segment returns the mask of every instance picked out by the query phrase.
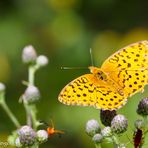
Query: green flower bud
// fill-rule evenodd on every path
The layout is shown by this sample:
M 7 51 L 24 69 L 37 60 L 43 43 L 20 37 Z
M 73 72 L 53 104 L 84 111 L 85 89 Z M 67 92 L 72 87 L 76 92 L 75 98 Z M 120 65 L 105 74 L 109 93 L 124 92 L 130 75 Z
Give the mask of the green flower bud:
M 97 120 L 93 119 L 89 120 L 86 124 L 86 132 L 89 136 L 93 136 L 97 133 L 99 133 L 101 129 L 99 124 Z
M 135 125 L 136 129 L 140 129 L 144 127 L 144 121 L 140 119 L 138 119 L 135 121 Z
M 17 138 L 15 142 L 16 147 L 22 147 L 22 145 L 20 141 L 20 138 Z
M 37 58 L 37 54 L 33 46 L 31 45 L 29 45 L 25 47 L 22 52 L 22 59 L 24 63 L 30 63 L 35 62 L 36 58 Z
M 37 57 L 36 61 L 37 65 L 42 66 L 46 66 L 48 63 L 48 58 L 46 57 L 47 56 L 41 55 Z
M 4 84 L 0 82 L 0 93 L 5 91 L 5 85 Z
M 48 139 L 48 135 L 47 131 L 43 130 L 39 130 L 38 132 L 37 130 L 37 139 L 39 143 L 42 143 L 47 141 Z
M 38 88 L 32 85 L 31 85 L 26 88 L 28 89 L 26 89 L 24 94 L 23 95 L 23 99 L 27 101 L 29 103 L 33 103 L 37 102 L 40 98 L 40 93 Z
M 103 138 L 103 136 L 102 135 L 98 133 L 99 134 L 95 134 L 92 138 L 92 141 L 97 144 L 100 143 L 101 143 L 101 142 Z
M 145 98 L 141 100 L 138 105 L 137 113 L 140 115 L 144 116 L 148 115 L 148 98 Z
M 120 115 L 116 115 L 113 119 L 111 123 L 111 128 L 114 133 L 119 134 L 120 134 L 126 131 L 128 126 L 128 120 L 124 117 L 126 116 Z
M 107 126 L 108 127 L 103 128 L 101 131 L 102 136 L 105 137 L 110 137 L 112 134 L 111 127 Z

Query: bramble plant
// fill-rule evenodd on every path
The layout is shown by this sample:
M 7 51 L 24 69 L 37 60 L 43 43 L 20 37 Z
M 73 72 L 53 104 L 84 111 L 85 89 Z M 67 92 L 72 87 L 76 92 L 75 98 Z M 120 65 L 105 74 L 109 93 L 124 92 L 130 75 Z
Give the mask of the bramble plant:
M 47 131 L 42 129 L 38 131 L 38 128 L 42 123 L 39 122 L 37 118 L 37 113 L 36 102 L 41 98 L 40 93 L 40 92 L 37 86 L 35 86 L 35 75 L 36 71 L 40 69 L 42 67 L 47 65 L 48 63 L 48 59 L 46 56 L 42 55 L 37 56 L 36 50 L 35 50 L 33 46 L 29 45 L 24 48 L 22 52 L 22 61 L 28 65 L 28 81 L 24 81 L 23 84 L 25 84 L 27 87 L 22 96 L 20 97 L 19 102 L 23 104 L 26 112 L 26 123 L 23 125 L 20 124 L 18 120 L 9 108 L 6 102 L 5 97 L 5 85 L 2 83 L 0 83 L 0 104 L 16 127 L 17 128 L 8 138 L 8 143 L 13 146 L 20 147 L 34 148 L 38 148 L 40 144 L 46 142 L 48 139 L 48 135 Z
M 108 110 L 100 110 L 100 119 L 102 123 L 105 127 L 103 128 L 99 125 L 98 121 L 94 119 L 89 120 L 86 124 L 86 132 L 92 139 L 96 147 L 97 148 L 101 147 L 103 143 L 111 143 L 113 144 L 115 148 L 125 148 L 127 147 L 125 143 L 121 143 L 120 138 L 120 136 L 126 132 L 128 127 L 128 121 L 124 115 L 118 114 L 117 113 L 115 110 L 110 111 Z M 137 119 L 135 122 L 134 127 L 135 125 L 135 130 L 133 131 L 133 135 L 132 139 L 129 139 L 133 146 L 136 148 L 140 147 L 141 148 L 144 144 L 146 136 L 146 135 L 148 132 L 148 98 L 144 98 L 139 102 L 137 110 L 137 114 L 138 114 L 143 118 L 141 119 Z

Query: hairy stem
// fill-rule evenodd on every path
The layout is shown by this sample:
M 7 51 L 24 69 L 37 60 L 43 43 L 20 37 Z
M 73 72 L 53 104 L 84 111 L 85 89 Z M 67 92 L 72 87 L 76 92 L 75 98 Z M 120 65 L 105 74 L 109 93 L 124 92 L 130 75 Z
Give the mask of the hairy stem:
M 26 102 L 24 102 L 25 110 L 26 108 L 27 118 L 27 123 L 28 125 L 32 125 L 35 130 L 37 127 L 36 121 L 37 123 L 36 114 L 36 106 L 35 105 L 31 105 Z M 35 81 L 34 83 L 35 79 L 35 73 L 38 68 L 38 65 L 31 65 L 30 67 L 29 65 L 28 76 L 28 82 L 29 84 L 27 85 L 34 85 Z
M 122 148 L 120 146 L 120 142 L 116 135 L 112 135 L 113 145 L 114 143 L 114 148 Z
M 1 95 L 0 97 L 4 97 L 2 98 L 0 98 L 0 104 L 7 114 L 16 127 L 19 128 L 20 126 L 20 124 L 17 119 L 11 111 L 7 105 L 5 101 L 4 96 Z
M 99 144 L 95 144 L 95 148 L 101 148 L 101 145 Z

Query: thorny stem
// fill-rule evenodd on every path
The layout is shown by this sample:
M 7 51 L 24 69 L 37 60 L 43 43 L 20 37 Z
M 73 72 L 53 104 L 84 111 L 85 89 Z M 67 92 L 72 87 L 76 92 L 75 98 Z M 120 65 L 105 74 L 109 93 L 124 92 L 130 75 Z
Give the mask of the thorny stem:
M 4 94 L 4 93 L 0 95 L 0 104 L 3 108 L 11 120 L 18 129 L 20 126 L 20 124 L 17 119 L 11 111 L 7 105 L 5 101 Z

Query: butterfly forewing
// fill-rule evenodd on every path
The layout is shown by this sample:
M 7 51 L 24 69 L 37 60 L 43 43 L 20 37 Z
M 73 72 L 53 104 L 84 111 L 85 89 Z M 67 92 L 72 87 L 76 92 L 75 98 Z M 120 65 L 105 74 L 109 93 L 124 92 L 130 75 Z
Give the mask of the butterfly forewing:
M 64 88 L 61 92 L 59 96 L 59 101 L 65 104 L 70 105 L 75 105 L 90 106 L 94 106 L 96 101 L 96 97 L 95 88 L 93 82 L 92 83 L 91 78 L 94 76 L 91 74 L 86 74 L 74 80 L 64 87 Z
M 103 71 L 107 73 L 109 77 L 120 85 L 123 89 L 123 91 L 128 95 L 126 96 L 130 96 L 138 92 L 143 90 L 145 85 L 148 83 L 148 41 L 142 41 L 130 45 L 126 47 L 121 49 L 117 52 L 111 56 L 103 63 L 102 67 L 101 67 Z
M 89 106 L 93 106 L 96 108 L 100 108 L 106 110 L 106 109 L 113 110 L 121 107 L 123 103 L 124 105 L 126 101 L 126 100 L 124 96 L 120 95 L 117 91 L 110 86 L 100 81 L 96 80 L 96 79 L 93 74 L 86 74 L 74 80 L 67 85 L 61 92 L 59 96 L 59 101 L 67 105 L 74 105 Z

